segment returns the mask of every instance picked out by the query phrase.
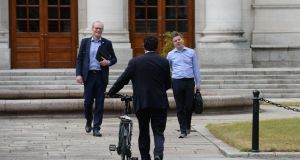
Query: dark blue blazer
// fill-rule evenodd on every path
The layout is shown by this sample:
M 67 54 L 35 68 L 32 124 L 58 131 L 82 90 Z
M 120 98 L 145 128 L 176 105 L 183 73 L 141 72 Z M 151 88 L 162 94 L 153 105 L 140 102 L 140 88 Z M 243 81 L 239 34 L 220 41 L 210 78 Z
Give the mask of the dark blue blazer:
M 81 76 L 83 77 L 83 81 L 86 81 L 88 76 L 89 70 L 90 59 L 89 52 L 90 54 L 91 37 L 89 38 L 85 38 L 81 40 L 81 42 L 77 59 L 76 66 L 76 76 L 82 75 Z M 112 42 L 104 38 L 101 38 L 101 45 L 98 49 L 98 52 L 100 47 L 106 47 L 106 49 L 109 53 L 110 57 L 108 60 L 110 61 L 110 66 L 115 64 L 117 62 L 117 58 L 116 57 L 112 46 Z M 104 87 L 105 89 L 108 83 L 109 69 L 109 67 L 108 66 L 104 67 L 101 66 L 103 79 L 104 81 Z
M 161 109 L 165 108 L 169 108 L 168 98 L 166 91 L 171 87 L 171 83 L 169 62 L 164 58 L 159 55 L 155 52 L 149 52 L 144 55 L 134 58 L 130 60 L 127 67 L 120 77 L 119 77 L 110 90 L 108 94 L 112 95 L 116 93 L 121 89 L 122 89 L 124 85 L 128 84 L 130 80 L 132 81 L 133 91 L 133 105 L 135 113 L 141 109 L 152 108 L 157 108 Z

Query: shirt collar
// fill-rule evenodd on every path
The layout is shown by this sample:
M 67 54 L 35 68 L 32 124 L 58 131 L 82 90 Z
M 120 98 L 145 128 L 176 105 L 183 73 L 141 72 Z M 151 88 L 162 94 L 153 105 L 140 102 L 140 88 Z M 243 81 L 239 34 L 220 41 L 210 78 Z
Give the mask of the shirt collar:
M 101 41 L 101 37 L 99 40 L 95 40 L 93 36 L 92 35 L 91 42 L 92 42 L 100 43 Z
M 185 49 L 186 51 L 186 46 L 185 48 L 184 46 L 182 51 L 180 51 L 176 48 L 175 47 L 175 52 L 179 52 L 180 53 L 184 51 Z

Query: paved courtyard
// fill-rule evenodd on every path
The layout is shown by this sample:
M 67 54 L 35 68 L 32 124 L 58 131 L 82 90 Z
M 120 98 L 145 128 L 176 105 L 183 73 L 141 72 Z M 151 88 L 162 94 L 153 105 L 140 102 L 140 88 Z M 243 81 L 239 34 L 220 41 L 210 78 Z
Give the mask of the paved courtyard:
M 115 160 L 120 159 L 116 152 L 110 152 L 108 149 L 109 144 L 117 144 L 118 126 L 119 122 L 117 114 L 110 114 L 106 113 L 104 118 L 102 129 L 103 137 L 93 137 L 92 134 L 87 134 L 84 129 L 85 121 L 81 114 L 53 115 L 14 115 L 10 116 L 6 115 L 1 115 L 0 120 L 0 160 L 67 160 Z M 208 133 L 204 126 L 209 123 L 219 123 L 237 121 L 251 120 L 253 115 L 249 112 L 237 113 L 223 113 L 212 112 L 201 115 L 194 115 L 192 122 L 193 127 L 193 131 L 187 138 L 181 139 L 177 138 L 179 134 L 178 130 L 178 124 L 177 119 L 174 113 L 169 114 L 165 135 L 166 139 L 165 148 L 165 160 L 197 160 L 201 159 L 206 160 L 232 160 L 255 159 L 242 157 L 234 158 L 228 158 L 223 155 L 220 150 L 224 144 L 213 137 Z M 295 117 L 300 117 L 299 113 L 284 110 L 280 108 L 272 107 L 262 107 L 264 111 L 260 115 L 260 119 Z M 137 143 L 138 131 L 137 120 L 133 116 L 134 129 L 132 142 L 133 156 L 139 156 Z M 260 159 L 276 159 L 271 155 L 265 155 Z M 239 152 L 228 147 L 224 151 L 235 152 L 239 155 Z M 284 156 L 278 159 L 285 159 Z M 151 151 L 153 150 L 153 145 Z

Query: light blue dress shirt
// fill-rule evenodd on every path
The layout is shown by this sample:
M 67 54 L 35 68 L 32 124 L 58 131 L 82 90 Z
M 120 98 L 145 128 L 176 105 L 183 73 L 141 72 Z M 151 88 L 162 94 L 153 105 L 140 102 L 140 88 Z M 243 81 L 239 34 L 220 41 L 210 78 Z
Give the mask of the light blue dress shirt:
M 101 39 L 97 40 L 95 40 L 92 36 L 91 40 L 90 51 L 89 55 L 90 57 L 90 63 L 89 70 L 101 70 L 100 63 L 96 60 L 96 56 L 98 48 L 101 46 Z
M 167 58 L 172 68 L 172 78 L 175 79 L 190 78 L 194 78 L 196 87 L 197 86 L 200 86 L 201 79 L 200 76 L 200 67 L 198 64 L 196 55 L 194 50 L 187 47 L 183 47 L 185 48 L 181 51 L 177 50 L 176 48 L 169 52 L 167 56 Z

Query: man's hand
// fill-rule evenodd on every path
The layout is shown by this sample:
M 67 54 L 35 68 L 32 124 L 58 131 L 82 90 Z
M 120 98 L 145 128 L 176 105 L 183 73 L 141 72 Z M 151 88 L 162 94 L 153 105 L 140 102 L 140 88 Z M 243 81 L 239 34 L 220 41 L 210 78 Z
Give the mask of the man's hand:
M 111 93 L 107 92 L 104 92 L 105 97 L 108 98 L 112 98 L 112 97 Z
M 101 66 L 109 66 L 109 61 L 103 57 L 101 57 L 102 59 L 103 60 L 99 62 Z
M 198 90 L 199 92 L 201 89 L 200 85 L 195 87 L 196 91 Z
M 76 76 L 76 82 L 80 84 L 83 84 L 83 80 L 82 76 Z

